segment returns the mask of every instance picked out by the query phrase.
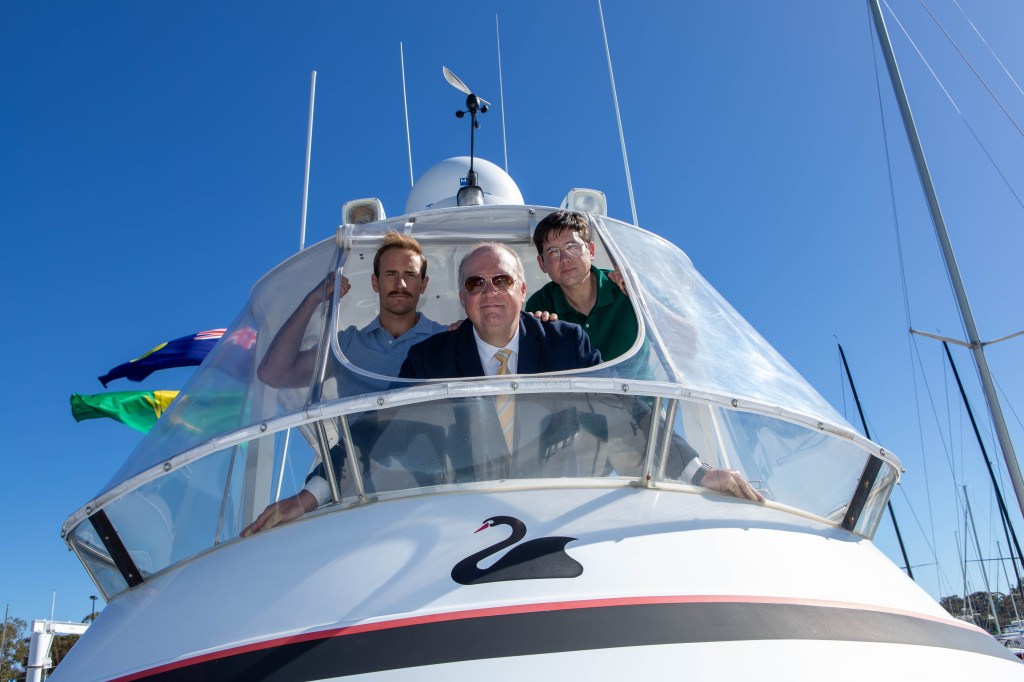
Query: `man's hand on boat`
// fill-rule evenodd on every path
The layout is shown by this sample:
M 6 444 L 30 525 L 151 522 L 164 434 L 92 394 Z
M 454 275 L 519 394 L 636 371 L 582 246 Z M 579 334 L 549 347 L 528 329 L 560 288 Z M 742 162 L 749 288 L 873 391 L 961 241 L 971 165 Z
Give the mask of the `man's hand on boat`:
M 241 537 L 248 537 L 260 531 L 269 529 L 294 520 L 309 511 L 316 509 L 318 505 L 314 495 L 305 489 L 295 495 L 279 501 L 267 507 L 254 522 L 241 531 Z
M 763 503 L 765 499 L 742 475 L 739 471 L 723 469 L 710 469 L 702 479 L 700 485 L 711 490 L 731 495 L 738 498 Z

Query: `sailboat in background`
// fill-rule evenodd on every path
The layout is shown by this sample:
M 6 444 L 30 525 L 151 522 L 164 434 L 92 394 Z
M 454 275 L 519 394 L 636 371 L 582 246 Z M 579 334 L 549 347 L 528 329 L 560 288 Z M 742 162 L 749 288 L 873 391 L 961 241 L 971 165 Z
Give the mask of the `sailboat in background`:
M 896 97 L 930 215 L 967 341 L 963 341 L 917 330 L 910 326 L 909 333 L 941 340 L 960 395 L 963 401 L 991 483 L 991 489 L 998 504 L 998 512 L 1016 579 L 1016 588 L 1010 583 L 1011 597 L 1014 590 L 1021 590 L 1021 574 L 1017 566 L 1024 560 L 1012 521 L 1020 516 L 1016 512 L 1011 516 L 1005 503 L 981 434 L 962 382 L 949 349 L 950 342 L 970 349 L 985 399 L 989 417 L 1018 503 L 1017 509 L 1024 513 L 1024 481 L 985 353 L 986 346 L 1024 334 L 1019 332 L 991 341 L 982 341 L 966 292 L 928 165 L 886 27 L 880 3 L 873 0 L 870 5 L 876 30 Z M 997 611 L 983 563 L 983 554 L 971 511 L 966 484 L 963 488 L 962 506 L 965 528 L 963 565 L 965 592 L 964 596 L 965 614 L 967 601 L 967 570 L 966 566 L 967 522 L 970 520 L 981 570 L 996 634 L 1001 633 Z M 925 4 L 926 10 L 961 56 L 1006 114 L 1004 107 L 932 12 Z M 961 112 L 961 117 L 994 166 L 995 161 Z M 984 39 L 957 2 L 958 7 L 984 43 Z M 909 323 L 909 307 L 904 289 L 904 298 Z M 1000 170 L 1000 175 L 1009 187 L 1006 177 Z M 899 537 L 901 549 L 904 545 Z

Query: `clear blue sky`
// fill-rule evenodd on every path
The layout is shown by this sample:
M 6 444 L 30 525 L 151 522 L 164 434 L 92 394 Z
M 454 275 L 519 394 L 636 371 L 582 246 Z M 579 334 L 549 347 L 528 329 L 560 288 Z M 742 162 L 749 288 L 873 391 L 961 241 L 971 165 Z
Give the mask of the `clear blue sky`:
M 0 7 L 0 221 L 7 244 L 2 257 L 4 387 L 0 407 L 5 436 L 0 482 L 6 521 L 1 525 L 0 604 L 24 619 L 47 617 L 55 589 L 57 618 L 77 620 L 88 614 L 94 587 L 58 535 L 63 520 L 96 493 L 139 441 L 137 433 L 112 421 L 73 422 L 67 402 L 71 392 L 102 392 L 97 375 L 165 340 L 232 322 L 254 280 L 297 249 L 310 73 L 319 70 L 307 240 L 331 236 L 347 199 L 378 195 L 390 216 L 402 213 L 408 182 L 398 43 L 404 41 L 415 172 L 467 151 L 466 124 L 452 116 L 464 99 L 441 80 L 442 63 L 497 106 L 499 97 L 494 14 L 500 14 L 509 169 L 529 203 L 556 205 L 571 186 L 605 190 L 613 217 L 631 219 L 596 2 L 471 3 L 207 2 L 5 2 Z M 930 567 L 917 569 L 924 585 L 935 597 L 958 589 L 954 484 L 968 484 L 985 552 L 994 553 L 995 509 L 976 448 L 935 342 L 919 340 L 924 374 L 912 372 L 866 6 L 864 2 L 607 2 L 605 10 L 640 223 L 683 247 L 709 281 L 833 404 L 857 422 L 848 391 L 844 391 L 835 341 L 844 343 L 876 440 L 899 456 L 908 470 L 894 500 L 914 564 L 930 563 L 935 540 L 946 583 Z M 1023 212 L 901 33 L 893 35 L 981 334 L 991 339 L 1024 329 Z M 882 81 L 911 318 L 918 328 L 961 337 L 961 328 L 887 81 Z M 915 0 L 895 0 L 894 7 L 1017 192 L 1024 195 L 1024 142 Z M 1010 0 L 959 0 L 1014 77 L 1024 79 L 1024 6 Z M 951 0 L 928 1 L 1017 121 L 1024 121 L 1024 101 Z M 990 347 L 990 363 L 1016 414 L 1024 414 L 1024 338 Z M 500 109 L 483 116 L 477 153 L 502 164 Z M 137 384 L 119 380 L 111 390 L 179 388 L 189 373 L 178 369 Z M 955 354 L 979 409 L 982 401 L 966 352 Z M 876 537 L 880 549 L 899 558 L 887 519 Z M 1020 449 L 1024 451 L 1024 428 L 1007 410 Z

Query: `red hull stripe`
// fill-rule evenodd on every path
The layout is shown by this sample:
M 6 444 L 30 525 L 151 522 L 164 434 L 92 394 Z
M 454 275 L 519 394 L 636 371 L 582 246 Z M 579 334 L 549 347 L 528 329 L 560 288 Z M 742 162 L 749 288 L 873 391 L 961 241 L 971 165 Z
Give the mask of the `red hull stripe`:
M 635 597 L 525 604 L 423 615 L 323 630 L 258 642 L 185 659 L 118 678 L 115 682 L 219 679 L 314 679 L 465 660 L 650 644 L 775 639 L 839 640 L 901 643 L 951 648 L 1006 658 L 1013 658 L 983 630 L 960 621 L 913 612 L 863 604 L 776 597 L 721 595 Z M 517 644 L 516 650 L 482 649 L 476 642 L 485 628 L 501 632 L 548 630 L 544 642 L 533 648 Z M 352 646 L 365 655 L 367 649 L 386 646 L 389 652 L 387 660 L 355 660 L 351 652 L 341 651 Z M 280 659 L 287 661 L 285 677 L 276 676 L 284 671 L 264 663 Z M 318 654 L 309 666 L 302 665 L 303 656 L 317 650 Z M 324 656 L 325 645 L 332 644 L 333 655 Z

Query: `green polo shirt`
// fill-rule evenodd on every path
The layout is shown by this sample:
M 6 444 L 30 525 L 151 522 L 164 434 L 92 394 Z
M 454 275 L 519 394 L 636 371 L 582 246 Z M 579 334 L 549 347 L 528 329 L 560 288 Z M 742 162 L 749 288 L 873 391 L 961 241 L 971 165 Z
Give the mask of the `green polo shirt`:
M 572 307 L 559 286 L 554 282 L 550 282 L 532 295 L 526 303 L 525 310 L 531 313 L 539 310 L 556 313 L 561 320 L 581 325 L 587 333 L 593 346 L 600 350 L 603 361 L 610 361 L 627 352 L 635 342 L 638 334 L 638 325 L 635 313 L 629 299 L 607 275 L 611 271 L 596 268 L 592 265 L 590 269 L 596 280 L 597 296 L 595 304 L 589 315 L 584 315 Z

